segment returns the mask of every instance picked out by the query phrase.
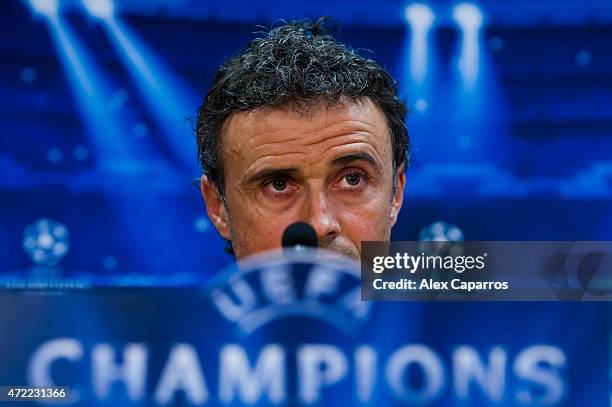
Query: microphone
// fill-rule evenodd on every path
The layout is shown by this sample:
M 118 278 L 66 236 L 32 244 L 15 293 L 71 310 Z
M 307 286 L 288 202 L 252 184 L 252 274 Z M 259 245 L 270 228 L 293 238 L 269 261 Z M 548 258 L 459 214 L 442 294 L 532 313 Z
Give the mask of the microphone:
M 296 251 L 302 251 L 309 247 L 314 247 L 315 249 L 318 245 L 318 239 L 315 231 L 313 227 L 307 223 L 303 222 L 295 222 L 287 227 L 282 236 L 282 247 L 286 248 L 292 248 Z

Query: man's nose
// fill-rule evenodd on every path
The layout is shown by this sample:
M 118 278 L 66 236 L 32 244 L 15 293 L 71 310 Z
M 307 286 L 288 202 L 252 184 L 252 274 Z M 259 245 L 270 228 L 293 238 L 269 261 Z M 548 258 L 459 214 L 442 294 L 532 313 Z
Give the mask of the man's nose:
M 333 238 L 339 235 L 341 230 L 337 211 L 333 204 L 330 200 L 326 191 L 310 191 L 307 197 L 307 201 L 303 208 L 303 219 L 307 222 L 312 225 L 317 235 L 319 243 Z

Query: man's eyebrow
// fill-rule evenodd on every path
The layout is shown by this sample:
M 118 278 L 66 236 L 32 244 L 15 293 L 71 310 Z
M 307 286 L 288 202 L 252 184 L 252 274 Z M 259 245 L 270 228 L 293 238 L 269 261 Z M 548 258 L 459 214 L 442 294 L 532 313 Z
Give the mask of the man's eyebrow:
M 269 178 L 280 177 L 289 177 L 296 176 L 299 172 L 299 168 L 289 167 L 285 167 L 283 168 L 265 168 L 251 175 L 247 176 L 245 182 L 250 184 L 251 183 L 259 182 Z
M 335 158 L 332 162 L 332 164 L 341 165 L 347 165 L 356 161 L 364 161 L 376 167 L 380 171 L 382 171 L 381 165 L 376 160 L 373 156 L 366 152 L 359 152 L 357 153 L 353 153 L 345 155 Z

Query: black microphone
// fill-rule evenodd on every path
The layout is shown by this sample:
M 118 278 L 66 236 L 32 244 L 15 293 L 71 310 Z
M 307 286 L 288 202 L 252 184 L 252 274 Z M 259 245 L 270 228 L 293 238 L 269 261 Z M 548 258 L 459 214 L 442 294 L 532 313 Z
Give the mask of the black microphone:
M 293 248 L 297 251 L 301 251 L 308 247 L 312 247 L 316 248 L 318 245 L 318 239 L 315 231 L 313 227 L 307 223 L 303 222 L 295 222 L 287 227 L 282 236 L 282 246 L 285 248 Z

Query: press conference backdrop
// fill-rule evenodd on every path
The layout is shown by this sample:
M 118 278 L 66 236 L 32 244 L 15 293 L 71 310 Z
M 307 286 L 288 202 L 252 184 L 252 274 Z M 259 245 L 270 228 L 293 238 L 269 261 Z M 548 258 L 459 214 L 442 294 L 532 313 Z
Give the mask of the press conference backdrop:
M 156 285 L 205 284 L 232 262 L 205 213 L 204 204 L 191 181 L 200 175 L 193 131 L 195 113 L 219 64 L 253 38 L 285 19 L 332 15 L 338 20 L 338 39 L 383 64 L 399 80 L 401 92 L 412 109 L 407 120 L 413 147 L 403 208 L 392 236 L 396 240 L 439 238 L 474 240 L 612 240 L 612 51 L 612 5 L 603 1 L 483 1 L 476 4 L 434 1 L 417 4 L 396 2 L 311 1 L 304 5 L 278 1 L 255 4 L 251 2 L 139 1 L 9 0 L 0 4 L 0 90 L 0 279 L 11 282 L 20 278 L 82 275 L 127 285 Z M 544 345 L 559 349 L 566 361 L 567 374 L 561 375 L 567 405 L 599 405 L 608 389 L 608 325 L 606 304 L 425 304 L 385 305 L 401 341 L 424 344 L 447 365 L 455 348 L 466 344 L 484 358 L 498 345 L 510 360 L 531 346 Z M 110 340 L 118 353 L 130 339 L 130 329 L 146 329 L 150 345 L 164 348 L 156 363 L 163 364 L 175 342 L 204 339 L 208 333 L 186 329 L 208 312 L 201 303 L 181 319 L 164 313 L 161 321 L 148 322 L 136 311 L 117 325 L 92 323 L 99 335 L 85 335 L 84 321 L 15 330 L 13 321 L 27 300 L 11 294 L 3 298 L 1 354 L 13 353 L 14 383 L 21 379 L 36 349 L 59 337 L 72 338 L 82 346 L 84 360 L 95 345 Z M 83 300 L 72 298 L 32 302 L 31 324 L 39 318 L 38 310 L 80 309 Z M 517 399 L 480 400 L 484 402 L 513 405 Z M 178 326 L 175 337 L 164 335 L 169 326 Z M 175 296 L 164 296 L 171 310 Z M 102 300 L 94 309 L 109 310 Z M 445 400 L 457 400 L 450 389 Z M 397 343 L 384 348 L 389 356 Z

